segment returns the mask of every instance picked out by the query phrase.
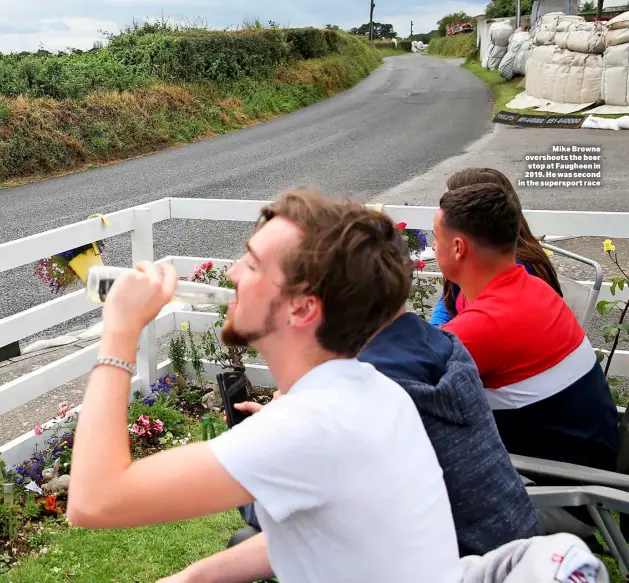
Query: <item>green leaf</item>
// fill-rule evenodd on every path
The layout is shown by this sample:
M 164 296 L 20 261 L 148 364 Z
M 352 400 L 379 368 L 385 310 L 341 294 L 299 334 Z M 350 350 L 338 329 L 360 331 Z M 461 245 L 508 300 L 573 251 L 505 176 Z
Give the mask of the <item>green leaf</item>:
M 623 303 L 619 300 L 613 301 L 605 301 L 603 300 L 598 302 L 596 306 L 597 310 L 601 315 L 605 316 L 611 313 L 616 307 L 619 303 Z
M 617 324 L 609 324 L 601 327 L 601 331 L 606 342 L 613 342 L 618 335 L 620 331 Z
M 596 355 L 598 363 L 602 363 L 605 358 L 605 353 L 599 350 L 595 350 Z

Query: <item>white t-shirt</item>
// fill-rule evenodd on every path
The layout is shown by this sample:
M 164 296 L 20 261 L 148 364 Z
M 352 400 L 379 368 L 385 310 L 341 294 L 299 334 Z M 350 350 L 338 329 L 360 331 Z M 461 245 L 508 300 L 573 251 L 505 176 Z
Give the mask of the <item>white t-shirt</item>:
M 353 360 L 333 360 L 320 365 L 301 378 L 282 399 L 271 402 L 261 411 L 210 442 L 210 446 L 224 467 L 255 499 L 256 513 L 266 537 L 271 566 L 281 583 L 460 583 L 462 576 L 454 525 L 441 469 L 416 407 L 404 389 L 377 371 L 372 365 Z

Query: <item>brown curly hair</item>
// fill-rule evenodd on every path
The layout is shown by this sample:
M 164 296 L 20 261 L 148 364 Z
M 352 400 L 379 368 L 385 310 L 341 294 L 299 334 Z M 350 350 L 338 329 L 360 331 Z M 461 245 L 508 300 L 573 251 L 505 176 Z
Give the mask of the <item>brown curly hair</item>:
M 262 209 L 258 228 L 275 217 L 283 217 L 299 227 L 303 235 L 298 247 L 285 258 L 283 268 L 286 280 L 283 292 L 287 295 L 313 295 L 321 301 L 323 308 L 323 321 L 317 332 L 317 338 L 322 347 L 332 353 L 352 358 L 358 354 L 373 335 L 393 319 L 404 305 L 410 293 L 413 264 L 406 246 L 393 222 L 386 216 L 349 199 L 322 196 L 317 190 L 301 188 L 284 193 L 278 200 Z

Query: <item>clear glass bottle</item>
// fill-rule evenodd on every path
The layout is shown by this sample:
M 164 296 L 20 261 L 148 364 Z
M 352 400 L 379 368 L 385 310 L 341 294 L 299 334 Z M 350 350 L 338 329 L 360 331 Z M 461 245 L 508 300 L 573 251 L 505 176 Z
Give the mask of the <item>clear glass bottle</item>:
M 235 290 L 201 283 L 179 280 L 172 302 L 192 304 L 217 304 L 224 305 L 236 297 Z M 104 302 L 115 280 L 132 270 L 128 268 L 105 266 L 96 266 L 89 269 L 86 286 L 86 292 L 89 299 L 94 302 L 99 303 Z

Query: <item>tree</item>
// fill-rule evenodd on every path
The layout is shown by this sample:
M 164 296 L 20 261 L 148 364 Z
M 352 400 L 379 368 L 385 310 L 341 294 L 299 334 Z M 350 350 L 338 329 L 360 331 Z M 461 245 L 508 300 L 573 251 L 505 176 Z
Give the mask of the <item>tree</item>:
M 447 15 L 437 22 L 437 28 L 439 36 L 446 36 L 446 30 L 448 24 L 462 24 L 468 22 L 473 22 L 474 18 L 469 16 L 463 12 L 458 12 Z
M 373 36 L 374 40 L 390 39 L 397 38 L 397 34 L 394 30 L 392 24 L 384 24 L 373 22 Z M 369 37 L 370 26 L 368 22 L 357 28 L 352 28 L 349 32 L 354 35 Z
M 326 24 L 325 26 L 325 30 L 336 30 L 336 31 L 340 30 L 339 26 L 330 24 Z
M 516 0 L 491 0 L 486 8 L 485 15 L 488 18 L 498 18 L 515 16 L 516 10 Z M 533 0 L 521 0 L 520 15 L 531 15 Z
M 581 3 L 580 10 L 581 14 L 582 13 L 594 12 L 596 9 L 594 2 L 595 1 L 589 0 L 586 1 Z

